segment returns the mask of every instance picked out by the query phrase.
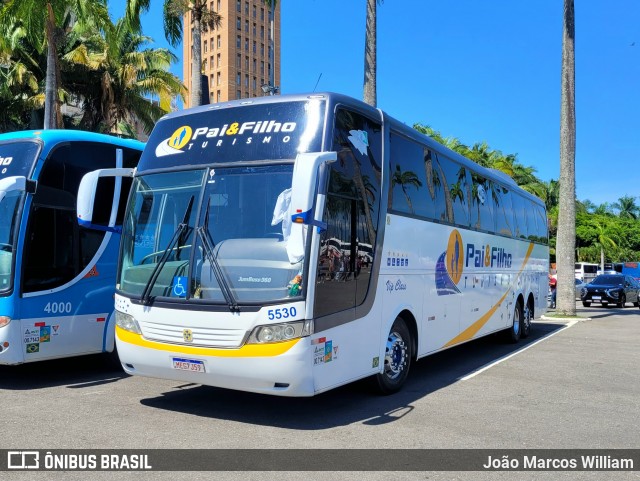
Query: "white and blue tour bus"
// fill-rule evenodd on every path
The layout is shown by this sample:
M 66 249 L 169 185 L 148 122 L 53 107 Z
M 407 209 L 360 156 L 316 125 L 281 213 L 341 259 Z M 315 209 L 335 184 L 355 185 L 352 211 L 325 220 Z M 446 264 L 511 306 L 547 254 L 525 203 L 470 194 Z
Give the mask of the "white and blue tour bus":
M 284 396 L 310 396 L 368 376 L 385 393 L 399 391 L 416 359 L 501 330 L 513 341 L 530 334 L 532 318 L 545 312 L 548 272 L 547 220 L 543 202 L 518 187 L 510 178 L 479 166 L 380 111 L 352 98 L 330 93 L 239 100 L 168 114 L 156 124 L 137 168 L 121 174 L 134 177 L 124 220 L 115 300 L 117 349 L 126 373 Z M 95 179 L 110 175 L 99 171 L 82 182 L 78 208 L 85 221 L 91 221 Z
M 76 217 L 76 200 L 79 184 L 85 174 L 96 169 L 136 166 L 144 145 L 140 142 L 92 133 L 68 130 L 44 130 L 7 133 L 0 136 L 0 364 L 14 364 L 114 350 L 113 300 L 119 240 L 119 235 L 109 231 L 116 226 L 120 192 L 128 194 L 130 183 L 122 185 L 121 178 L 100 184 L 95 209 L 97 227 L 101 230 L 79 226 Z M 118 217 L 125 215 L 123 207 Z

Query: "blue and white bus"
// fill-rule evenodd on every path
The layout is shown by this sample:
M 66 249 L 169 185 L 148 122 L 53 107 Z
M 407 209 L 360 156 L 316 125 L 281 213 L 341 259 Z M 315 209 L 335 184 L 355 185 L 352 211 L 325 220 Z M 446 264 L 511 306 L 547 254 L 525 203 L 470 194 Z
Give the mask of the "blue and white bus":
M 131 167 L 137 165 L 144 143 L 92 133 L 68 130 L 44 130 L 7 133 L 0 136 L 0 364 L 16 364 L 114 350 L 113 302 L 119 235 L 107 231 L 119 221 L 117 208 L 121 192 L 128 194 L 130 183 L 123 185 L 120 179 L 102 184 L 95 205 L 96 227 L 103 226 L 102 231 L 79 226 L 76 217 L 76 198 L 80 181 L 86 173 L 100 168 Z M 125 209 L 120 209 L 120 223 Z
M 518 187 L 510 178 L 479 166 L 372 107 L 345 96 L 330 93 L 247 99 L 171 113 L 156 124 L 134 176 L 124 221 L 116 293 L 116 340 L 121 363 L 127 373 L 285 396 L 310 396 L 370 375 L 383 393 L 400 390 L 414 360 L 500 330 L 514 341 L 529 334 L 533 317 L 545 313 L 548 269 L 547 220 L 543 202 Z M 82 182 L 78 211 L 93 199 L 92 182 Z

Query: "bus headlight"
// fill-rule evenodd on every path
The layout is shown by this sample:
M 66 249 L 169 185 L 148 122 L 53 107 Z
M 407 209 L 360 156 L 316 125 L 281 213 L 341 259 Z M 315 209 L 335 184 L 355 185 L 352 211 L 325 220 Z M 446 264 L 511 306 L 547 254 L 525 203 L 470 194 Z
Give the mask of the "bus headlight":
M 5 326 L 7 325 L 11 322 L 11 318 L 7 316 L 0 316 L 0 328 Z
M 115 313 L 116 325 L 124 330 L 138 334 L 142 334 L 139 326 L 136 320 L 130 315 L 116 310 Z
M 278 324 L 257 326 L 252 332 L 247 342 L 249 344 L 281 342 L 308 336 L 313 334 L 313 321 L 307 320 Z

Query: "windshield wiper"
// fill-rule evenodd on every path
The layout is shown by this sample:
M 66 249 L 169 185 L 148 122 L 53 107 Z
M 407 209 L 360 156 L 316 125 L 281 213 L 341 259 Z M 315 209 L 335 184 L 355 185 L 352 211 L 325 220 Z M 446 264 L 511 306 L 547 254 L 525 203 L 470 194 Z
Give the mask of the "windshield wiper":
M 214 251 L 215 246 L 210 236 L 207 226 L 208 222 L 208 207 L 207 209 L 207 217 L 204 225 L 196 229 L 196 231 L 200 238 L 205 255 L 210 264 L 220 288 L 222 294 L 229 307 L 230 311 L 239 313 L 240 309 L 218 261 Z
M 152 289 L 156 282 L 174 247 L 177 244 L 185 237 L 184 234 L 188 231 L 189 227 L 187 223 L 191 212 L 194 200 L 193 194 L 190 199 L 181 223 L 178 226 L 166 248 L 164 250 L 160 259 L 154 268 L 146 284 L 141 296 L 142 303 L 147 305 L 150 303 L 151 293 Z

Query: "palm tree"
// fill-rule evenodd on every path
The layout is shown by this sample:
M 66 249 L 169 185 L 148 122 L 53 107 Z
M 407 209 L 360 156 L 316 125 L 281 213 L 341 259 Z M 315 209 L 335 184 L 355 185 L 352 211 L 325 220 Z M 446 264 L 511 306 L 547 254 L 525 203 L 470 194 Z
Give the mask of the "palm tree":
M 363 96 L 364 102 L 374 107 L 377 105 L 377 77 L 377 28 L 376 24 L 377 16 L 377 4 L 378 0 L 367 0 L 366 26 L 365 39 L 365 52 L 364 75 L 364 92 Z
M 109 132 L 122 131 L 133 134 L 133 119 L 141 121 L 146 131 L 150 132 L 156 121 L 167 112 L 162 106 L 169 105 L 171 99 L 176 96 L 184 96 L 186 90 L 178 78 L 168 71 L 171 64 L 178 59 L 166 49 L 152 49 L 144 48 L 152 39 L 142 35 L 126 19 L 120 19 L 116 24 L 107 29 L 104 38 L 98 35 L 82 43 L 65 55 L 64 59 L 76 67 L 69 74 L 79 79 L 75 91 L 83 100 L 84 115 L 80 125 L 84 128 Z M 98 51 L 90 52 L 86 45 L 100 44 Z M 150 96 L 158 97 L 160 101 L 158 106 L 149 100 Z
M 190 102 L 190 107 L 200 106 L 202 102 L 201 96 L 202 94 L 201 84 L 202 66 L 202 49 L 201 34 L 210 28 L 214 29 L 220 26 L 222 19 L 221 15 L 217 12 L 208 8 L 206 0 L 165 0 L 165 15 L 181 18 L 189 13 L 191 17 L 192 40 L 193 44 L 192 49 L 191 81 Z M 171 24 L 176 23 L 172 21 Z
M 31 44 L 42 48 L 46 46 L 47 58 L 46 67 L 44 108 L 45 112 L 44 129 L 63 128 L 60 106 L 60 67 L 58 55 L 58 40 L 61 36 L 60 31 L 64 21 L 68 19 L 71 14 L 78 23 L 90 20 L 100 27 L 106 25 L 109 19 L 106 2 L 102 0 L 6 0 L 0 11 L 0 23 L 10 22 L 14 19 L 20 19 L 24 27 Z
M 594 245 L 600 250 L 600 268 L 604 273 L 605 251 L 611 248 L 617 249 L 617 244 L 615 238 L 616 237 L 610 228 L 610 224 L 606 222 L 606 218 L 598 217 L 594 217 L 590 222 L 590 223 L 595 233 Z
M 221 25 L 222 17 L 218 12 L 209 7 L 206 0 L 164 0 L 163 9 L 163 19 L 165 36 L 171 46 L 176 47 L 181 39 L 183 31 L 182 20 L 188 12 L 191 18 L 192 40 L 193 44 L 192 51 L 191 76 L 190 107 L 201 106 L 202 49 L 201 34 L 209 29 L 215 29 Z M 150 5 L 150 0 L 127 0 L 125 21 L 131 25 L 136 31 L 140 31 L 140 14 L 148 10 Z
M 37 102 L 36 96 L 39 90 L 38 79 L 34 70 L 38 70 L 38 61 L 31 56 L 32 48 L 24 41 L 26 33 L 24 28 L 17 23 L 0 24 L 0 131 L 20 130 L 26 128 L 30 119 L 28 115 Z
M 613 203 L 612 207 L 618 210 L 618 216 L 621 218 L 633 219 L 637 219 L 640 208 L 636 205 L 635 200 L 637 198 L 630 196 L 626 195 L 618 199 L 619 202 Z
M 574 0 L 564 0 L 564 11 L 562 53 L 561 95 L 560 128 L 560 196 L 556 258 L 559 282 L 557 300 L 557 310 L 560 314 L 574 316 L 576 312 L 574 280 L 575 248 L 576 219 L 575 172 L 575 145 L 576 133 L 575 110 L 575 49 L 574 45 L 575 33 Z

